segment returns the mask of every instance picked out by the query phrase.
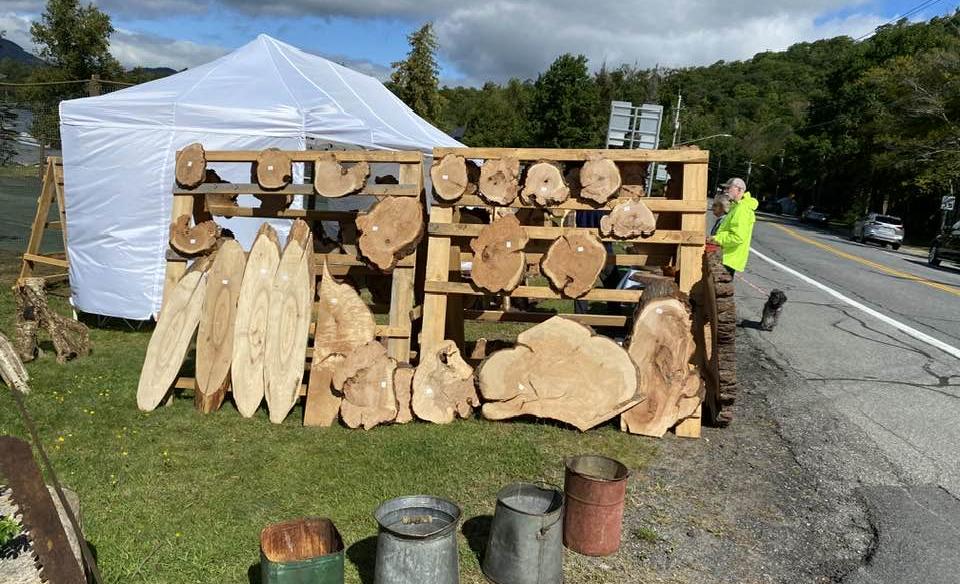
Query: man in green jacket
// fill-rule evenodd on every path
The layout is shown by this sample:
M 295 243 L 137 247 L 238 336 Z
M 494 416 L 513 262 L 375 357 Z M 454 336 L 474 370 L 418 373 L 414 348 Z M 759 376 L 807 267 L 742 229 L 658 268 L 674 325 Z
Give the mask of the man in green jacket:
M 715 236 L 707 238 L 707 242 L 717 244 L 723 251 L 723 264 L 732 275 L 743 271 L 747 263 L 758 201 L 747 192 L 745 182 L 739 178 L 733 178 L 724 183 L 725 191 L 730 197 L 732 201 L 730 212 L 725 215 L 716 231 Z

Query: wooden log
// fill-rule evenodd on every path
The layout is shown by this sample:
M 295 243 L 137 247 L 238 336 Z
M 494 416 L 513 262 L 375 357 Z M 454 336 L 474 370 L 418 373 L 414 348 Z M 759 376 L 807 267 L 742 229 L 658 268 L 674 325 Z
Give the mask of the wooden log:
M 12 343 L 0 332 L 0 378 L 11 390 L 26 394 L 30 392 L 29 381 L 29 375 Z
M 618 203 L 610 213 L 600 218 L 600 231 L 603 236 L 621 239 L 633 239 L 638 237 L 652 235 L 656 230 L 656 218 L 643 201 L 639 199 L 627 199 Z
M 344 168 L 333 153 L 325 153 L 316 159 L 314 169 L 314 190 L 318 195 L 331 198 L 339 198 L 357 192 L 365 186 L 370 171 L 368 162 L 361 161 L 348 168 Z
M 415 251 L 424 233 L 424 212 L 422 204 L 416 197 L 389 197 L 379 201 L 369 212 L 356 216 L 355 224 L 360 234 L 358 242 L 360 253 L 382 271 L 391 271 L 398 261 Z
M 618 193 L 621 186 L 621 177 L 619 169 L 613 161 L 605 157 L 596 155 L 589 158 L 585 163 L 579 173 L 580 190 L 579 196 L 603 205 Z
M 315 279 L 313 272 L 313 239 L 308 224 L 298 219 L 293 223 L 275 275 L 270 293 L 270 300 L 265 347 L 265 394 L 271 422 L 281 423 L 298 399 L 300 383 L 302 379 L 311 318 Z
M 550 206 L 562 204 L 570 196 L 570 189 L 565 182 L 563 170 L 559 164 L 552 161 L 540 161 L 528 167 L 525 176 L 523 189 L 520 194 L 523 201 L 528 204 L 543 206 Z
M 474 383 L 473 370 L 463 359 L 455 343 L 450 340 L 443 340 L 432 353 L 422 355 L 412 381 L 412 409 L 417 418 L 439 424 L 451 423 L 456 417 L 465 418 L 471 415 L 474 407 L 480 406 Z
M 660 437 L 679 422 L 694 415 L 698 411 L 703 395 L 702 383 L 696 368 L 691 362 L 696 348 L 691 328 L 691 318 L 686 298 L 672 280 L 656 280 L 648 282 L 635 315 L 628 353 L 639 370 L 643 389 L 647 397 L 646 401 L 621 414 L 621 429 L 632 433 Z
M 207 282 L 206 271 L 209 267 L 208 258 L 202 258 L 193 265 L 178 282 L 164 304 L 149 342 L 137 390 L 137 404 L 141 411 L 152 411 L 161 403 L 175 381 L 200 320 Z
M 578 298 L 584 295 L 592 289 L 606 263 L 607 252 L 602 242 L 594 235 L 588 232 L 572 232 L 558 238 L 550 247 L 541 262 L 541 271 L 549 280 L 553 288 L 567 297 Z
M 380 342 L 374 340 L 350 351 L 333 371 L 333 386 L 344 395 L 340 410 L 341 419 L 348 427 L 369 429 L 383 423 L 391 422 L 397 417 L 398 409 L 397 399 L 394 387 L 394 374 L 397 367 L 396 361 L 388 356 L 386 349 Z
M 713 286 L 706 287 L 714 291 L 714 297 L 706 299 L 706 305 L 709 309 L 712 331 L 716 336 L 716 356 L 710 360 L 716 376 L 715 386 L 710 388 L 718 393 L 707 401 L 711 407 L 708 413 L 713 423 L 723 426 L 733 422 L 732 406 L 736 399 L 738 391 L 736 341 L 737 324 L 733 280 L 722 264 L 722 252 L 704 253 L 704 278 L 711 278 Z
M 276 148 L 270 148 L 260 152 L 252 165 L 252 173 L 262 189 L 269 190 L 278 190 L 288 185 L 292 180 L 292 163 L 289 154 Z
M 18 346 L 38 346 L 36 335 L 39 330 L 45 330 L 54 346 L 57 362 L 63 364 L 69 360 L 89 354 L 91 347 L 89 329 L 82 323 L 65 317 L 50 308 L 45 289 L 46 281 L 44 277 L 27 277 L 19 281 L 14 288 L 16 300 L 18 325 L 27 320 L 34 321 L 36 326 L 28 327 L 16 326 L 19 334 L 32 334 L 34 338 L 18 340 Z
M 430 174 L 434 193 L 438 199 L 448 202 L 453 202 L 467 194 L 474 194 L 478 187 L 480 169 L 473 161 L 467 160 L 458 155 L 449 155 L 435 160 L 431 166 Z
M 280 244 L 277 234 L 270 224 L 262 223 L 249 254 L 246 265 L 237 304 L 231 365 L 232 395 L 238 410 L 243 417 L 251 417 L 259 407 L 265 395 L 265 347 L 270 305 L 270 296 L 280 257 Z
M 637 370 L 626 351 L 611 339 L 594 333 L 591 328 L 562 317 L 556 316 L 521 333 L 515 347 L 495 352 L 478 367 L 479 390 L 485 402 L 482 409 L 484 418 L 498 420 L 525 415 L 554 419 L 570 424 L 584 432 L 634 406 L 641 401 Z
M 523 250 L 529 240 L 515 215 L 505 215 L 497 219 L 492 223 L 483 227 L 478 236 L 469 243 L 474 254 L 471 275 L 474 284 L 492 293 L 513 290 L 522 280 L 525 270 L 526 262 Z
M 184 148 L 177 154 L 175 170 L 175 179 L 178 185 L 184 188 L 191 189 L 196 187 L 203 183 L 206 175 L 206 161 L 204 149 L 202 145 L 198 143 L 193 143 Z
M 519 189 L 520 162 L 517 158 L 505 157 L 507 158 L 490 159 L 486 160 L 480 170 L 479 187 L 479 195 L 488 202 L 497 205 L 508 205 L 516 199 Z
M 227 241 L 218 249 L 209 272 L 196 346 L 196 372 L 197 390 L 194 397 L 197 409 L 207 414 L 220 408 L 230 383 L 229 371 L 233 356 L 233 345 L 238 304 L 246 260 L 246 254 L 239 243 L 232 239 Z
M 353 287 L 347 283 L 339 283 L 331 276 L 328 266 L 324 263 L 317 304 L 318 308 L 314 336 L 314 350 L 311 363 L 311 373 L 304 419 L 304 426 L 330 426 L 336 419 L 341 407 L 341 397 L 333 393 L 332 374 L 345 355 L 375 339 L 376 326 L 373 314 Z
M 190 225 L 191 218 L 189 214 L 181 214 L 169 226 L 169 245 L 182 256 L 191 257 L 204 254 L 214 249 L 221 234 L 221 228 L 212 220 L 208 220 L 191 227 Z
M 399 424 L 408 423 L 414 419 L 414 415 L 412 407 L 412 385 L 415 369 L 407 364 L 399 364 L 394 375 L 394 387 L 396 395 L 398 411 L 395 422 Z

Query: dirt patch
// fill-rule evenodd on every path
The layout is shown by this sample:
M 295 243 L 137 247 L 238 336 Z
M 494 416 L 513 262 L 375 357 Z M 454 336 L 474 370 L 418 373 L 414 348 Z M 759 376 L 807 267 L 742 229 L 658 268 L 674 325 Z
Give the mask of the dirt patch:
M 704 428 L 702 440 L 683 440 L 669 434 L 652 463 L 631 480 L 622 549 L 615 557 L 596 559 L 568 554 L 568 582 L 763 583 L 788 583 L 835 582 L 860 565 L 869 552 L 874 535 L 863 508 L 852 489 L 832 487 L 832 471 L 805 464 L 796 451 L 807 447 L 786 440 L 777 395 L 803 390 L 801 380 L 764 356 L 747 338 L 739 340 L 739 378 L 743 380 L 732 426 L 725 429 Z

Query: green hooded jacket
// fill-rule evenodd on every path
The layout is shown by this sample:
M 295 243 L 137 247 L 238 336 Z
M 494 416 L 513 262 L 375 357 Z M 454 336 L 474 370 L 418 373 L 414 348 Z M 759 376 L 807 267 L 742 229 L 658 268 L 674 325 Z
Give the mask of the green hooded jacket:
M 747 262 L 755 219 L 755 211 L 758 206 L 758 201 L 752 197 L 750 193 L 746 192 L 738 203 L 732 203 L 730 212 L 725 215 L 720 224 L 714 237 L 715 242 L 723 249 L 723 264 L 737 271 L 743 272 Z

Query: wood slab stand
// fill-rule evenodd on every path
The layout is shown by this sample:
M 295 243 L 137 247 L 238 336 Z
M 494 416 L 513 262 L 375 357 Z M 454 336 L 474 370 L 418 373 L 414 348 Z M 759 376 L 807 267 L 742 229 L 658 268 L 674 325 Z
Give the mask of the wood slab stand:
M 457 310 L 461 297 L 490 296 L 504 305 L 510 299 L 571 299 L 638 304 L 643 296 L 641 291 L 605 289 L 588 280 L 599 265 L 614 265 L 674 274 L 680 291 L 696 300 L 702 292 L 702 258 L 705 241 L 708 151 L 693 149 L 659 150 L 625 150 L 506 148 L 435 148 L 433 169 L 450 180 L 434 198 L 427 227 L 428 237 L 424 287 L 421 355 L 437 354 L 446 339 L 463 339 L 464 320 L 540 323 L 552 317 L 553 313 L 510 310 Z M 462 263 L 472 262 L 473 268 L 496 256 L 477 257 L 488 247 L 482 244 L 490 226 L 462 220 L 464 207 L 482 207 L 490 211 L 490 223 L 516 211 L 543 210 L 515 214 L 519 224 L 509 241 L 526 241 L 521 250 L 509 250 L 514 262 L 523 261 L 525 276 L 538 271 L 554 281 L 545 284 L 511 277 L 515 274 L 503 267 L 502 285 L 494 286 L 482 274 L 479 282 L 460 281 Z M 572 227 L 550 219 L 572 211 L 600 210 L 611 211 L 620 205 L 616 216 L 606 222 L 605 229 Z M 665 163 L 671 177 L 663 196 L 647 196 L 644 181 L 649 163 Z M 565 318 L 602 329 L 629 325 L 633 319 L 619 315 L 561 314 Z M 699 437 L 700 407 L 676 426 L 677 435 Z M 478 161 L 480 171 L 476 186 L 462 184 L 467 174 L 461 161 Z M 623 246 L 627 253 L 615 253 L 599 243 Z M 591 256 L 586 266 L 575 260 L 577 255 Z M 471 353 L 458 341 L 461 353 Z M 642 207 L 630 206 L 632 201 L 642 202 Z M 646 393 L 641 381 L 640 394 Z
M 187 215 L 191 221 L 179 219 L 181 228 L 227 217 L 304 220 L 316 239 L 310 269 L 321 298 L 311 297 L 312 313 L 309 319 L 309 341 L 305 351 L 295 351 L 300 380 L 293 384 L 293 366 L 274 364 L 288 372 L 282 383 L 286 397 L 274 416 L 278 421 L 299 398 L 307 394 L 304 424 L 326 426 L 338 419 L 341 398 L 331 392 L 339 342 L 360 345 L 377 338 L 385 344 L 387 356 L 402 367 L 410 363 L 417 350 L 414 333 L 419 327 L 422 309 L 416 302 L 417 240 L 425 231 L 425 204 L 422 153 L 399 151 L 213 151 L 193 144 L 178 152 L 170 222 Z M 228 359 L 219 355 L 226 351 L 222 340 L 204 352 L 201 390 L 193 370 L 159 380 L 161 385 L 194 392 L 198 409 L 208 411 L 218 408 L 221 391 L 232 393 L 240 414 L 249 418 L 259 409 L 268 390 L 267 377 L 267 333 L 273 281 L 282 256 L 280 243 L 273 229 L 262 230 L 252 250 L 246 250 L 247 263 L 241 287 L 228 293 L 234 278 L 214 279 L 205 295 L 226 298 L 237 296 L 234 341 Z M 347 302 L 353 315 L 364 309 L 370 318 L 362 321 L 360 337 L 317 318 L 329 300 Z M 172 248 L 167 254 L 164 306 L 186 273 L 189 259 Z M 251 183 L 227 183 L 210 170 L 212 164 L 220 168 L 236 165 Z M 322 239 L 321 222 L 336 222 L 340 228 L 340 241 L 332 242 Z M 364 211 L 333 210 L 328 202 L 332 198 L 370 207 Z M 423 231 L 393 228 L 392 214 L 417 222 Z M 296 164 L 302 163 L 307 179 L 300 185 L 292 181 Z M 209 322 L 202 332 L 220 330 L 223 321 L 207 315 Z M 260 200 L 249 207 L 237 201 L 238 194 L 250 194 Z M 225 365 L 233 370 L 221 387 L 215 387 Z M 370 288 L 374 300 L 363 301 L 359 293 L 362 287 Z M 288 208 L 297 196 L 303 199 L 302 209 Z M 323 342 L 316 346 L 313 338 L 316 330 L 322 331 Z M 149 403 L 156 399 L 161 389 L 151 387 Z M 410 380 L 406 371 L 401 376 L 409 392 Z M 322 283 L 325 265 L 329 277 L 325 289 Z M 318 353 L 325 366 L 312 363 Z M 468 176 L 476 178 L 479 171 L 471 169 Z M 216 365 L 206 353 L 216 353 Z M 219 248 L 221 240 L 207 254 Z

